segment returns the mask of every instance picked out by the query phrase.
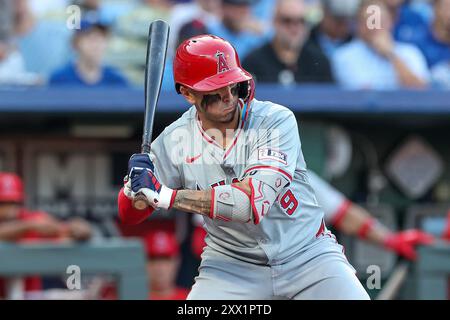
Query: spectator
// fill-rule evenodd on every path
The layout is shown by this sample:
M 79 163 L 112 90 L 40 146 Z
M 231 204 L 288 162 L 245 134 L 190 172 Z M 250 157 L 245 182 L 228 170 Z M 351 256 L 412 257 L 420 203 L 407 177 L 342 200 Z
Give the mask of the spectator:
M 46 78 L 58 67 L 66 63 L 71 60 L 70 40 L 74 31 L 69 28 L 67 22 L 72 23 L 76 21 L 72 12 L 66 10 L 72 2 L 68 0 L 28 0 L 29 8 L 25 9 L 25 13 L 18 15 L 24 17 L 21 19 L 17 18 L 17 20 L 27 21 L 26 17 L 32 15 L 36 17 L 35 22 L 30 29 L 22 27 L 23 33 L 16 32 L 17 39 L 17 44 L 23 56 L 27 70 L 37 73 Z M 25 3 L 21 7 L 26 8 Z
M 181 288 L 176 286 L 176 278 L 180 262 L 180 252 L 179 245 L 174 233 L 166 230 L 155 230 L 150 232 L 144 238 L 148 260 L 147 264 L 147 268 L 150 280 L 150 291 L 149 300 L 185 300 L 189 292 L 187 289 Z
M 14 19 L 14 32 L 16 36 L 20 36 L 25 34 L 34 28 L 35 24 L 35 18 L 29 5 L 28 0 L 14 0 L 14 11 L 13 15 Z
M 24 195 L 23 185 L 21 179 L 15 174 L 2 172 L 0 175 L 0 241 L 19 242 L 35 242 L 41 240 L 51 241 L 58 240 L 86 240 L 90 238 L 92 234 L 91 226 L 83 220 L 79 219 L 73 219 L 67 222 L 59 221 L 44 212 L 32 212 L 27 210 L 23 207 Z M 41 285 L 40 278 L 34 277 L 24 279 L 25 290 L 41 290 Z M 9 279 L 0 279 L 0 298 L 7 296 L 6 284 Z
M 383 0 L 392 16 L 394 25 L 393 30 L 394 39 L 401 42 L 416 44 L 419 39 L 423 38 L 428 28 L 426 20 L 415 10 L 411 6 L 410 1 L 402 0 Z
M 432 68 L 431 72 L 431 76 L 434 87 L 444 89 L 450 89 L 450 59 L 449 61 L 443 62 L 438 64 Z
M 309 41 L 310 41 L 320 48 L 330 60 L 337 48 L 351 41 L 353 37 L 353 30 L 356 14 L 360 1 L 361 0 L 322 0 L 323 17 L 320 23 L 311 30 Z
M 108 42 L 108 27 L 98 22 L 92 22 L 87 20 L 83 20 L 80 25 L 80 29 L 76 31 L 73 37 L 73 46 L 78 56 L 75 62 L 71 62 L 61 69 L 54 72 L 50 79 L 50 85 L 66 85 L 92 87 L 111 86 L 126 86 L 127 82 L 125 78 L 114 68 L 110 66 L 104 66 L 102 63 Z
M 316 46 L 311 43 L 305 42 L 308 32 L 305 22 L 305 8 L 303 0 L 279 0 L 277 4 L 274 19 L 274 24 L 275 34 L 272 40 L 268 42 L 260 48 L 250 53 L 248 57 L 243 61 L 243 67 L 255 76 L 256 81 L 263 82 L 280 83 L 286 85 L 294 83 L 311 82 L 332 82 L 332 75 L 330 65 L 328 60 L 320 51 Z
M 139 5 L 135 7 L 126 14 L 118 18 L 115 25 L 111 43 L 108 49 L 106 59 L 123 70 L 129 79 L 136 85 L 143 85 L 144 81 L 145 65 L 148 32 L 151 21 L 158 19 L 169 21 L 171 5 L 171 1 L 167 0 L 138 0 Z
M 42 79 L 38 75 L 33 73 L 27 72 L 22 54 L 21 53 L 12 42 L 11 39 L 0 38 L 0 85 L 35 85 L 42 84 Z
M 24 18 L 27 17 L 29 12 L 25 4 L 21 1 L 14 2 L 10 0 L 0 0 L 0 85 L 33 85 L 42 83 L 42 79 L 38 75 L 28 72 L 27 72 L 23 56 L 16 46 L 13 42 L 14 37 L 18 34 L 26 31 L 30 26 L 31 21 L 27 23 Z
M 450 61 L 450 0 L 434 0 L 434 19 L 429 27 L 425 36 L 419 40 L 417 44 L 424 54 L 427 60 L 429 67 L 432 68 L 441 63 L 445 63 Z
M 179 4 L 174 7 L 171 13 L 170 22 L 171 32 L 171 36 L 169 40 L 169 48 L 168 50 L 171 56 L 175 52 L 176 48 L 180 43 L 189 38 L 196 35 L 201 34 L 206 32 L 206 24 L 208 24 L 218 20 L 220 16 L 220 0 L 195 0 L 191 2 Z M 200 25 L 203 29 L 199 30 Z
M 269 37 L 269 33 L 265 32 L 263 25 L 252 16 L 251 13 L 252 6 L 257 0 L 221 0 L 221 4 L 222 20 L 218 22 L 212 22 L 207 25 L 207 32 L 226 39 L 233 45 L 242 59 L 244 59 L 251 51 L 264 43 Z
M 429 74 L 424 57 L 418 49 L 412 45 L 399 43 L 392 39 L 392 19 L 383 0 L 369 0 L 363 2 L 358 11 L 358 19 L 357 23 L 358 37 L 337 50 L 332 60 L 336 79 L 344 88 L 357 89 L 396 89 L 401 87 L 412 88 L 422 88 L 426 86 L 429 80 Z M 366 9 L 372 5 L 380 7 L 380 26 L 368 23 L 372 18 Z
M 11 37 L 13 33 L 14 27 L 14 21 L 13 17 L 14 7 L 12 0 L 0 0 L 0 39 L 3 39 Z

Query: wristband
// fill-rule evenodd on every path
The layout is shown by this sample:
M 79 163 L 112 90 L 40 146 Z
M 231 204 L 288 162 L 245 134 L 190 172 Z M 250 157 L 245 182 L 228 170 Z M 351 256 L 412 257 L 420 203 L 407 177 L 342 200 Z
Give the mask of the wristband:
M 171 208 L 175 199 L 175 198 L 177 191 L 169 188 L 163 185 L 162 184 L 161 190 L 159 194 L 158 208 L 162 208 L 167 210 Z
M 363 224 L 360 228 L 357 233 L 359 238 L 363 239 L 367 239 L 368 233 L 372 230 L 374 223 L 375 225 L 376 220 L 372 218 L 369 218 L 365 220 Z

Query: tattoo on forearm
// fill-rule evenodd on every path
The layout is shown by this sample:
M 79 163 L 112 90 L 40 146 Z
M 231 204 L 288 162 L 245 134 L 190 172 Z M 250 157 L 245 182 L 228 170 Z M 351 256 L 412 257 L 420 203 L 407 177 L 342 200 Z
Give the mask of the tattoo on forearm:
M 202 191 L 188 190 L 182 190 L 178 191 L 174 201 L 173 208 L 183 211 L 193 213 L 209 216 L 211 203 L 211 190 Z

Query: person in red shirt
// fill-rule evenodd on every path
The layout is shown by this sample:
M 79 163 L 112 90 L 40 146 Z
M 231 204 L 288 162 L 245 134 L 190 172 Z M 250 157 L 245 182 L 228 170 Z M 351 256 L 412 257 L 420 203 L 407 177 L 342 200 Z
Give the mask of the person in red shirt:
M 150 288 L 149 300 L 185 300 L 190 290 L 176 286 L 176 277 L 180 262 L 180 251 L 178 242 L 174 233 L 166 230 L 151 230 L 144 238 L 146 253 L 148 258 L 147 269 L 150 280 L 149 282 Z
M 43 241 L 67 241 L 74 240 L 79 241 L 89 239 L 92 235 L 92 230 L 89 224 L 81 218 L 75 218 L 66 222 L 60 221 L 45 212 L 39 211 L 30 211 L 23 207 L 24 193 L 22 180 L 16 174 L 10 173 L 0 172 L 0 241 L 20 243 Z M 26 277 L 23 286 L 25 291 L 35 291 L 41 289 L 41 282 L 39 277 Z M 8 279 L 4 279 L 0 278 L 0 298 L 7 296 Z

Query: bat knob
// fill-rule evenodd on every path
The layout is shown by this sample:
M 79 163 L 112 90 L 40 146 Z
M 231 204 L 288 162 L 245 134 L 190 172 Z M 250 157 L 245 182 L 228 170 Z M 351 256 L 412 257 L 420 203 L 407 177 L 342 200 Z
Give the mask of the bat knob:
M 134 198 L 133 203 L 133 207 L 138 210 L 144 210 L 148 208 L 149 206 L 147 199 L 144 195 L 140 194 L 137 194 Z

